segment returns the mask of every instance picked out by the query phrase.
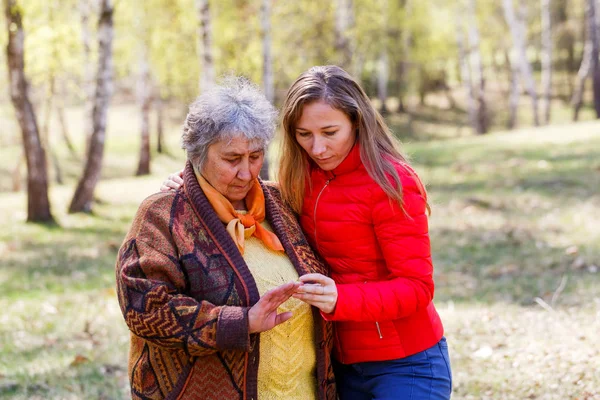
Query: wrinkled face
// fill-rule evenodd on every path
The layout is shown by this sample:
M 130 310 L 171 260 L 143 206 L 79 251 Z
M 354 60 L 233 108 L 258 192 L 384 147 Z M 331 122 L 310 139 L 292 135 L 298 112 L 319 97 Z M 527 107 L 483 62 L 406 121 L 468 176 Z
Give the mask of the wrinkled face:
M 236 209 L 243 209 L 245 204 L 244 199 L 252 186 L 254 179 L 256 179 L 262 166 L 264 157 L 264 150 L 258 141 L 251 141 L 242 137 L 237 137 L 231 140 L 224 140 L 214 143 L 209 146 L 206 159 L 201 172 L 203 176 L 216 190 L 227 198 Z
M 295 137 L 297 141 L 310 157 L 322 170 L 329 171 L 335 169 L 346 157 L 355 143 L 356 135 L 353 125 L 348 116 L 343 112 L 330 106 L 323 101 L 317 101 L 303 106 L 302 114 L 296 126 Z

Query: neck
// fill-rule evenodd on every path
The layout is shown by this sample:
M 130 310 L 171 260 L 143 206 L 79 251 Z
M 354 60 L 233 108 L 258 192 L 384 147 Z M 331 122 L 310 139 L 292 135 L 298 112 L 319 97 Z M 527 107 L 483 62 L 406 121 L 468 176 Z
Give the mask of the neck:
M 245 200 L 238 200 L 236 201 L 232 201 L 231 203 L 232 205 L 235 210 L 247 210 Z

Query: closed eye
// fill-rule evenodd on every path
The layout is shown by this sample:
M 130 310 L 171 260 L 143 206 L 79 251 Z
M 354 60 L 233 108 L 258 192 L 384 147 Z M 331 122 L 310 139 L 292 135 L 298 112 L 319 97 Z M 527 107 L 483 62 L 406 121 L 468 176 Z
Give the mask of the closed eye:
M 310 132 L 304 131 L 296 131 L 296 135 L 300 136 L 301 137 L 306 137 L 310 135 Z
M 324 134 L 328 136 L 332 136 L 336 134 L 339 131 L 337 130 L 333 131 L 325 131 Z

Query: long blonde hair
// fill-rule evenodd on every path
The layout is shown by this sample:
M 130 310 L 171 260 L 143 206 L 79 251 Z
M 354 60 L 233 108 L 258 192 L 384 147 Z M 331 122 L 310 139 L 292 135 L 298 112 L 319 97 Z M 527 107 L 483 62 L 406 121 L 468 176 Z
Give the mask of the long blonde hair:
M 374 108 L 365 92 L 349 74 L 337 65 L 311 67 L 298 78 L 289 89 L 282 110 L 282 124 L 284 136 L 281 146 L 279 174 L 278 178 L 283 198 L 297 213 L 301 213 L 305 189 L 309 175 L 309 157 L 296 140 L 295 132 L 297 123 L 301 117 L 304 106 L 315 101 L 323 101 L 330 106 L 345 113 L 349 118 L 357 132 L 357 139 L 360 146 L 360 158 L 370 176 L 392 200 L 397 201 L 402 209 L 403 200 L 401 180 L 394 163 L 408 164 L 407 158 L 400 151 L 397 143 L 381 116 Z M 425 190 L 419 179 L 415 176 L 421 194 L 426 198 Z M 415 175 L 409 167 L 408 174 Z

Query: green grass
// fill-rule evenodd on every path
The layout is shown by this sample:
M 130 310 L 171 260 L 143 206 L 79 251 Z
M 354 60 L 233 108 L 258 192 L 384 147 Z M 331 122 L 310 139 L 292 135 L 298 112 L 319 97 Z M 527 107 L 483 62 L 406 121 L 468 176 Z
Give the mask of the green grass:
M 446 134 L 432 134 L 426 142 L 404 135 L 407 150 L 428 187 L 432 209 L 430 224 L 436 275 L 436 302 L 446 328 L 454 376 L 454 399 L 600 399 L 600 241 L 600 122 L 586 122 L 475 137 L 457 135 L 450 120 L 430 122 Z M 15 135 L 1 138 L 0 158 L 0 248 L 0 399 L 128 399 L 127 356 L 129 335 L 118 306 L 114 289 L 114 265 L 116 254 L 141 199 L 157 190 L 163 178 L 183 165 L 183 156 L 178 147 L 178 117 L 170 120 L 167 143 L 174 156 L 159 155 L 153 161 L 153 176 L 133 178 L 137 160 L 137 120 L 134 107 L 116 106 L 111 111 L 103 178 L 95 192 L 99 201 L 92 215 L 69 215 L 65 212 L 81 167 L 79 161 L 71 159 L 59 139 L 52 137 L 67 179 L 64 185 L 51 184 L 51 198 L 57 225 L 25 224 L 25 194 L 7 192 L 11 185 L 10 175 L 20 149 Z M 73 137 L 81 144 L 81 109 L 69 112 Z

